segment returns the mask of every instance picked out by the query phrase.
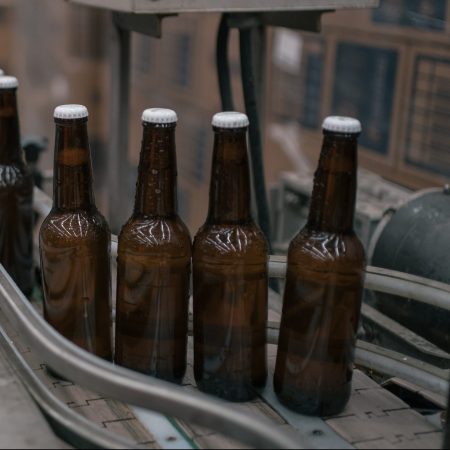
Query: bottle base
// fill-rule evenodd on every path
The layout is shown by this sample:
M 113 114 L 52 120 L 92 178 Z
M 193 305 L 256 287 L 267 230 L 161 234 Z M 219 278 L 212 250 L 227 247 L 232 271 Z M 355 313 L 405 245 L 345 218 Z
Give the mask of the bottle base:
M 329 417 L 338 415 L 345 409 L 350 397 L 350 388 L 341 394 L 336 394 L 336 392 L 332 392 L 326 396 L 325 394 L 316 392 L 300 392 L 297 390 L 284 390 L 283 392 L 275 391 L 280 402 L 289 409 L 303 415 L 323 417 Z
M 200 391 L 221 398 L 221 399 L 236 403 L 241 403 L 251 401 L 258 397 L 259 393 L 262 389 L 262 387 L 257 387 L 253 385 L 243 384 L 234 384 L 227 380 L 204 380 L 200 381 L 197 381 L 197 385 Z
M 173 376 L 165 374 L 146 374 L 154 378 L 156 378 L 160 380 L 166 381 L 174 384 L 181 385 L 183 381 L 184 377 L 184 376 L 181 377 L 177 376 Z

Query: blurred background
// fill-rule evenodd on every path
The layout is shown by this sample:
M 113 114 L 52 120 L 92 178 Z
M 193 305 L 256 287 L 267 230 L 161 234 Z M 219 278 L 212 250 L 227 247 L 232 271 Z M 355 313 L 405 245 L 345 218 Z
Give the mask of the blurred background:
M 450 50 L 448 0 L 382 0 L 379 9 L 336 12 L 324 15 L 322 33 L 316 34 L 278 28 L 269 30 L 264 115 L 266 175 L 271 202 L 272 231 L 276 250 L 282 252 L 305 219 L 312 180 L 321 146 L 321 125 L 324 115 L 335 114 L 355 116 L 363 122 L 364 131 L 360 140 L 360 180 L 357 221 L 358 232 L 367 246 L 375 228 L 389 208 L 396 208 L 414 190 L 445 185 L 450 177 L 450 153 L 448 149 L 450 109 Z M 111 82 L 110 40 L 112 31 L 110 13 L 55 0 L 0 0 L 0 66 L 8 74 L 17 75 L 21 84 L 19 94 L 22 137 L 48 137 L 48 150 L 41 155 L 39 166 L 46 176 L 45 190 L 51 193 L 51 173 L 53 162 L 53 108 L 62 103 L 85 103 L 90 109 L 90 134 L 95 174 L 97 204 L 108 216 L 108 188 L 127 183 L 123 188 L 134 192 L 140 148 L 142 109 L 155 106 L 176 109 L 180 118 L 177 136 L 178 151 L 180 212 L 193 234 L 204 221 L 207 210 L 212 146 L 211 115 L 221 109 L 215 63 L 215 45 L 220 16 L 213 14 L 188 14 L 164 19 L 162 40 L 133 34 L 131 114 L 123 119 L 130 122 L 130 138 L 127 152 L 130 176 L 128 180 L 107 179 Z M 230 52 L 236 107 L 243 110 L 237 31 L 233 31 Z M 128 204 L 114 206 L 131 212 L 134 198 L 131 194 Z

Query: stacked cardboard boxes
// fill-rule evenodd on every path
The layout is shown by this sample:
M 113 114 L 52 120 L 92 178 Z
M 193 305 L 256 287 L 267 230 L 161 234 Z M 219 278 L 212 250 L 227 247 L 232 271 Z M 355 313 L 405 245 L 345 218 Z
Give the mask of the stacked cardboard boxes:
M 42 155 L 41 166 L 43 170 L 51 170 L 53 166 L 53 139 L 54 135 L 53 110 L 58 104 L 69 103 L 85 103 L 90 109 L 90 133 L 92 152 L 96 175 L 97 202 L 103 211 L 106 206 L 106 168 L 108 121 L 108 77 L 109 68 L 106 43 L 110 18 L 107 14 L 84 7 L 79 8 L 66 3 L 47 0 L 32 2 L 25 0 L 0 0 L 0 67 L 4 66 L 6 73 L 18 76 L 20 83 L 19 104 L 23 137 L 45 136 L 49 142 L 49 150 Z M 51 183 L 47 183 L 46 190 L 51 193 Z
M 291 80 L 289 88 L 285 80 L 287 72 L 277 64 L 274 57 L 273 73 L 275 89 L 272 93 L 271 121 L 280 122 L 295 119 L 301 139 L 310 143 L 303 151 L 313 162 L 317 157 L 321 142 L 320 119 L 329 114 L 351 115 L 362 119 L 364 130 L 361 139 L 361 164 L 391 180 L 414 189 L 445 184 L 450 179 L 449 130 L 446 125 L 450 116 L 450 79 L 449 2 L 445 0 L 381 0 L 380 8 L 375 10 L 342 11 L 324 16 L 322 35 L 318 36 L 297 32 L 297 37 L 301 43 L 301 59 L 299 73 Z M 292 97 L 298 104 L 293 105 Z
M 450 80 L 449 2 L 445 0 L 382 0 L 379 10 L 342 11 L 324 16 L 322 34 L 303 33 L 279 28 L 270 31 L 265 116 L 266 143 L 265 148 L 266 176 L 269 182 L 277 182 L 281 171 L 293 170 L 298 174 L 311 175 L 316 166 L 321 143 L 320 121 L 329 113 L 358 116 L 365 126 L 361 140 L 361 165 L 403 185 L 413 188 L 444 184 L 450 176 L 450 158 L 447 150 L 448 130 L 447 122 L 450 115 Z M 131 99 L 130 122 L 130 141 L 128 147 L 129 175 L 126 180 L 109 180 L 106 172 L 109 136 L 110 65 L 107 42 L 110 31 L 110 14 L 50 0 L 40 0 L 38 15 L 34 3 L 27 0 L 0 0 L 0 66 L 22 78 L 21 101 L 23 135 L 48 135 L 52 147 L 53 127 L 51 114 L 55 104 L 67 102 L 85 103 L 91 110 L 90 127 L 97 186 L 97 200 L 103 210 L 107 210 L 109 184 L 124 183 L 130 201 L 121 207 L 131 212 L 139 157 L 141 134 L 140 116 L 144 107 L 159 106 L 176 109 L 180 118 L 177 135 L 180 195 L 180 210 L 193 234 L 206 218 L 213 138 L 210 123 L 211 117 L 220 107 L 215 61 L 215 39 L 220 17 L 216 15 L 184 15 L 163 20 L 163 40 L 133 34 Z M 230 55 L 236 109 L 243 110 L 237 32 L 233 30 Z M 52 168 L 51 150 L 43 161 L 43 168 Z
M 11 8 L 10 8 L 12 0 L 7 1 L 3 0 L 0 3 L 0 41 L 2 44 L 0 47 L 0 67 L 6 72 L 8 72 L 10 63 L 9 58 L 9 54 L 6 50 L 11 47 L 11 41 L 12 37 L 11 28 L 12 23 L 11 16 Z

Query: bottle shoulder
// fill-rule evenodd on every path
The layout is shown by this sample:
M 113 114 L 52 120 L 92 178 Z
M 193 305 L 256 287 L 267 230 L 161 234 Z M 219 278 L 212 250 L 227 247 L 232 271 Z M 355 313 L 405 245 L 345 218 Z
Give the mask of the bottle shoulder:
M 106 241 L 110 242 L 111 233 L 106 220 L 102 214 L 97 210 L 86 211 L 82 210 L 78 211 L 58 211 L 53 209 L 43 222 L 40 232 L 40 238 L 41 244 L 46 244 L 58 246 L 73 245 L 81 244 L 83 242 L 101 242 Z
M 125 251 L 129 251 L 138 253 L 159 251 L 165 254 L 169 252 L 177 256 L 181 256 L 189 253 L 190 257 L 192 245 L 189 231 L 184 223 L 177 215 L 171 218 L 157 217 L 153 218 L 137 217 L 133 217 L 124 225 L 119 236 L 119 252 Z
M 360 240 L 354 232 L 342 234 L 336 234 L 328 232 L 317 232 L 305 229 L 297 235 L 291 243 L 289 249 L 288 261 L 290 265 L 297 264 L 306 267 L 313 267 L 324 270 L 334 270 L 345 271 L 347 267 L 352 270 L 356 267 L 364 268 L 366 264 L 365 250 Z
M 34 185 L 32 176 L 26 165 L 10 164 L 12 165 L 0 165 L 0 188 L 17 187 L 25 187 L 32 188 Z
M 266 238 L 260 229 L 254 222 L 246 224 L 234 225 L 204 225 L 197 234 L 194 241 L 194 259 L 215 259 L 219 260 L 226 259 L 236 260 L 240 257 L 244 263 L 247 259 L 260 262 L 267 261 L 268 257 L 268 246 Z

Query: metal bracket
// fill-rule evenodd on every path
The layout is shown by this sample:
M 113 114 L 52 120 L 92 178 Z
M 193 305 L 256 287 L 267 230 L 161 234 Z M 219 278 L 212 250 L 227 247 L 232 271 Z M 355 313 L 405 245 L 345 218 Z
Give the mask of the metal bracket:
M 282 27 L 312 32 L 321 32 L 321 18 L 324 13 L 334 12 L 331 10 L 324 10 L 322 11 L 290 11 L 288 12 L 282 11 L 255 13 L 233 13 L 228 16 L 228 24 L 230 28 L 246 29 L 261 26 L 267 26 Z
M 120 29 L 125 31 L 138 33 L 152 37 L 158 38 L 162 38 L 162 20 L 167 17 L 172 17 L 177 15 L 175 14 L 167 14 L 165 15 L 149 14 L 121 13 L 115 12 L 113 15 L 114 24 Z
M 318 11 L 283 11 L 252 13 L 232 13 L 228 15 L 228 24 L 230 28 L 246 29 L 264 26 L 282 27 L 312 32 L 321 32 L 321 18 L 324 13 L 332 12 L 335 10 L 320 10 Z M 162 22 L 165 17 L 176 17 L 178 14 L 144 14 L 113 12 L 113 19 L 114 23 L 119 29 L 130 32 L 134 32 L 157 38 L 162 38 Z

